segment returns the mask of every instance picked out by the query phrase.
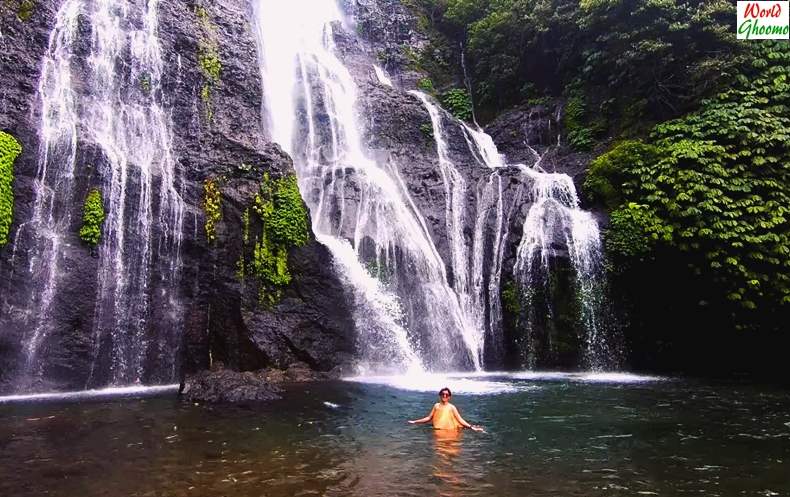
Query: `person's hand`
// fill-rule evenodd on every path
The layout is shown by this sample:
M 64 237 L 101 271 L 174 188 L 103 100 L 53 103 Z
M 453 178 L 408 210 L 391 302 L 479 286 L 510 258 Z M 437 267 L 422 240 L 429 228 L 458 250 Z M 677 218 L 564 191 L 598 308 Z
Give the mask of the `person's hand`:
M 481 432 L 485 433 L 485 432 L 484 428 L 478 425 L 473 425 L 472 424 L 471 429 L 476 432 Z
M 416 424 L 416 421 L 412 420 L 411 420 L 406 421 L 410 424 Z

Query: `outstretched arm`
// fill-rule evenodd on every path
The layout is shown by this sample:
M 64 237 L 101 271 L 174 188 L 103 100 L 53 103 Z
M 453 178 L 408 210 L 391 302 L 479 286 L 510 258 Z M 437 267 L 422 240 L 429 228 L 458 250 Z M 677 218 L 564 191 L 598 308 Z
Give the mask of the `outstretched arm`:
M 460 414 L 458 410 L 455 406 L 452 406 L 452 412 L 455 418 L 461 426 L 480 432 L 484 431 L 482 427 L 476 425 L 472 425 L 463 419 Z
M 434 415 L 435 411 L 435 405 L 430 412 L 426 417 L 415 420 L 409 420 L 408 423 L 413 424 L 420 424 L 427 423 L 431 421 Z

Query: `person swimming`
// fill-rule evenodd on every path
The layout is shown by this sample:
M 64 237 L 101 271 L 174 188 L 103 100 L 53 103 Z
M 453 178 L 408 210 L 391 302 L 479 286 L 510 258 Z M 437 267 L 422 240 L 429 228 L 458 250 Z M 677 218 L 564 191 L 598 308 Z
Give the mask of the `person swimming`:
M 415 420 L 409 420 L 408 424 L 420 424 L 427 423 L 432 421 L 434 430 L 457 430 L 460 428 L 468 428 L 480 432 L 484 431 L 482 427 L 476 425 L 472 425 L 464 420 L 455 406 L 449 402 L 451 396 L 451 392 L 449 388 L 445 387 L 439 391 L 439 397 L 440 401 L 435 404 L 428 416 Z

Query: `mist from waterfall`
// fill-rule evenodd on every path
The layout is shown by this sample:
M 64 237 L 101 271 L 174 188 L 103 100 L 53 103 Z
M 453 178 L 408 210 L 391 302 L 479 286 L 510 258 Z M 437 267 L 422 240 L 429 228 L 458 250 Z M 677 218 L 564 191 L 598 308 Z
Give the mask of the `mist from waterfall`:
M 177 294 L 184 205 L 179 192 L 172 152 L 169 116 L 162 106 L 162 61 L 157 33 L 157 1 L 131 5 L 126 0 L 65 1 L 58 10 L 40 75 L 38 93 L 41 121 L 34 206 L 31 219 L 20 226 L 14 246 L 14 257 L 20 238 L 32 237 L 29 270 L 33 288 L 30 308 L 26 312 L 31 333 L 24 337 L 25 373 L 32 378 L 41 375 L 43 366 L 38 353 L 54 327 L 50 309 L 61 288 L 67 237 L 73 238 L 75 206 L 81 206 L 86 189 L 77 184 L 79 176 L 99 178 L 106 216 L 98 249 L 97 292 L 93 326 L 93 364 L 87 384 L 107 381 L 117 385 L 137 383 L 143 379 L 145 358 L 153 358 L 165 378 L 175 378 L 175 360 L 181 311 Z M 149 329 L 154 308 L 172 325 L 171 336 L 151 336 Z M 77 46 L 80 22 L 90 26 L 90 49 L 85 57 Z M 72 80 L 77 73 L 84 79 L 78 83 Z
M 372 343 L 381 334 L 365 332 L 368 321 L 358 323 L 362 351 L 377 349 L 377 356 L 389 357 L 384 365 L 407 368 L 416 366 L 403 358 L 422 357 L 425 367 L 439 370 L 481 368 L 477 332 L 461 301 L 449 282 L 445 266 L 429 234 L 425 222 L 405 188 L 395 164 L 374 162 L 362 145 L 361 128 L 356 115 L 357 87 L 349 71 L 335 54 L 333 29 L 342 23 L 342 16 L 334 2 L 260 0 L 254 4 L 257 23 L 264 95 L 265 116 L 271 135 L 293 158 L 303 196 L 311 211 L 314 230 L 346 268 L 345 278 L 359 300 L 369 283 L 360 270 L 366 270 L 382 282 L 381 290 L 400 302 L 399 312 L 392 315 L 393 306 L 369 306 L 369 309 L 391 314 L 378 316 L 376 323 L 398 323 L 382 331 L 398 337 L 407 329 L 408 342 L 398 338 Z M 326 243 L 327 237 L 347 241 L 353 249 L 354 261 L 340 241 Z M 364 356 L 363 361 L 377 361 Z

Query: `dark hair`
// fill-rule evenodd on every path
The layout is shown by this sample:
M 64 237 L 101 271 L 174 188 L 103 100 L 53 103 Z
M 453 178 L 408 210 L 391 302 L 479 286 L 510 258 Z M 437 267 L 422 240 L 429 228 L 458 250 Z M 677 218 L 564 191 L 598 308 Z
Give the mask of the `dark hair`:
M 451 396 L 452 394 L 449 388 L 445 387 L 440 390 L 438 395 L 441 396 L 442 393 L 446 391 L 448 394 L 448 396 Z

